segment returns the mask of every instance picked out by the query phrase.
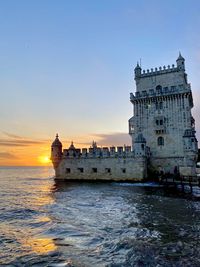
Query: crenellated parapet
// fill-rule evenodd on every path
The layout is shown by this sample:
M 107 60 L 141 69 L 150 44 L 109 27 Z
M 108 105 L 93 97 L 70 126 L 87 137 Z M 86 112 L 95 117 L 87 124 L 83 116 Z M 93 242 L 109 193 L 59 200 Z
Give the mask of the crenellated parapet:
M 179 70 L 177 66 L 176 68 L 174 64 L 170 65 L 172 66 L 168 65 L 166 68 L 165 64 L 162 68 L 161 65 L 158 69 L 157 67 L 153 69 L 153 68 L 145 70 L 142 70 L 141 74 L 136 76 L 138 77 L 136 78 L 138 78 L 142 77 L 140 78 L 151 76 L 166 74 L 174 72 L 178 72 Z
M 166 74 L 177 72 L 184 72 L 185 70 L 185 60 L 181 55 L 179 52 L 179 56 L 176 61 L 176 67 L 173 63 L 171 66 L 169 65 L 157 68 L 158 67 L 145 70 L 142 70 L 141 66 L 137 63 L 137 67 L 136 65 L 134 72 L 135 70 L 135 78 L 136 80 L 140 78 L 141 78 Z
M 63 158 L 89 158 L 87 159 L 95 158 L 93 159 L 100 158 L 126 158 L 133 157 L 134 155 L 133 151 L 131 150 L 131 146 L 121 146 L 113 147 L 115 146 L 109 147 L 99 147 L 95 146 L 97 147 L 84 148 L 80 149 L 72 149 L 74 150 L 68 149 L 64 149 L 63 152 Z

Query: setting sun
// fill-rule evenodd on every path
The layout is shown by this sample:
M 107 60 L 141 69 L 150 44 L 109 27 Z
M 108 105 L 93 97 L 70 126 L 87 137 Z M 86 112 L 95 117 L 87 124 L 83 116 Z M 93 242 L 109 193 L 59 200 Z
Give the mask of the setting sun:
M 47 164 L 51 162 L 49 157 L 47 156 L 39 156 L 38 158 L 39 162 L 43 164 Z

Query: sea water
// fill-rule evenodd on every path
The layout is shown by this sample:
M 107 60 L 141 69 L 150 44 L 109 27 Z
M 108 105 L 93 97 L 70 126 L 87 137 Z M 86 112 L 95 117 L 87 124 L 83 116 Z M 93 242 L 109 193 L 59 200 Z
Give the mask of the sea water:
M 93 267 L 108 266 L 112 267 L 127 266 L 200 266 L 200 202 L 170 194 L 163 189 L 153 185 L 145 186 L 141 184 L 122 183 L 72 182 L 67 181 L 63 182 L 55 181 L 53 177 L 54 173 L 53 169 L 48 167 L 0 167 L 0 266 L 84 266 Z

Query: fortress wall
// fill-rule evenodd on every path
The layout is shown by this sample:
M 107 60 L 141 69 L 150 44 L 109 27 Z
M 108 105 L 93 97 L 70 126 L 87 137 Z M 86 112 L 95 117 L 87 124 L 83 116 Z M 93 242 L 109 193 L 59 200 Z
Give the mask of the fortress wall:
M 72 158 L 62 159 L 56 171 L 56 178 L 60 179 L 79 180 L 77 179 L 84 180 L 108 180 L 121 181 L 125 180 L 136 181 L 140 181 L 147 177 L 146 160 L 145 158 L 113 158 L 110 157 L 106 158 Z

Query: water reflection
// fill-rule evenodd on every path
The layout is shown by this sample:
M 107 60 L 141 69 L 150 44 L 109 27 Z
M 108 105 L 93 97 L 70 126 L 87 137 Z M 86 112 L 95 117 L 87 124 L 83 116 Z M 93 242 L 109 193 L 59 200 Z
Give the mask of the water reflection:
M 161 189 L 156 188 L 137 187 L 133 185 L 122 185 L 114 183 L 81 183 L 62 181 L 56 181 L 52 188 L 52 192 L 55 202 L 60 208 L 56 213 L 56 218 L 61 221 L 64 229 L 60 226 L 56 225 L 56 232 L 60 239 L 61 246 L 68 246 L 68 251 L 62 252 L 68 255 L 69 251 L 72 256 L 76 250 L 84 262 L 86 250 L 95 260 L 101 255 L 102 264 L 107 257 L 111 261 L 119 262 L 123 259 L 131 260 L 136 265 L 119 265 L 122 266 L 138 266 L 134 257 L 138 258 L 144 265 L 148 263 L 148 259 L 144 257 L 144 263 L 142 259 L 145 250 L 146 255 L 153 263 L 148 266 L 155 266 L 155 256 L 164 264 L 169 259 L 181 266 L 180 259 L 174 256 L 179 255 L 186 255 L 188 250 L 187 243 L 194 249 L 199 246 L 199 241 L 200 215 L 198 211 L 199 207 L 199 201 L 196 205 L 196 209 L 194 209 L 195 203 L 186 199 L 172 197 Z
M 28 174 L 26 169 L 23 176 L 19 178 L 23 171 L 9 173 L 6 179 L 0 179 L 0 185 L 2 190 L 0 194 L 0 235 L 1 241 L 0 264 L 10 263 L 11 266 L 51 266 L 52 261 L 55 264 L 70 264 L 74 266 L 100 267 L 109 266 L 119 266 L 123 267 L 138 266 L 180 266 L 200 266 L 197 264 L 200 257 L 200 236 L 199 232 L 200 226 L 200 207 L 199 202 L 194 202 L 184 199 L 167 196 L 162 189 L 145 188 L 129 184 L 105 183 L 83 183 L 64 181 L 54 181 L 53 179 L 35 178 L 40 176 L 37 168 L 35 174 L 32 168 Z M 187 265 L 187 259 L 191 261 Z M 6 177 L 6 171 L 3 176 Z
M 28 247 L 26 248 L 31 249 L 32 252 L 39 254 L 45 254 L 50 252 L 56 250 L 57 247 L 56 246 L 54 242 L 51 238 L 47 238 L 43 237 L 44 238 L 40 238 L 32 237 L 34 238 L 29 238 L 24 242 L 23 246 Z

